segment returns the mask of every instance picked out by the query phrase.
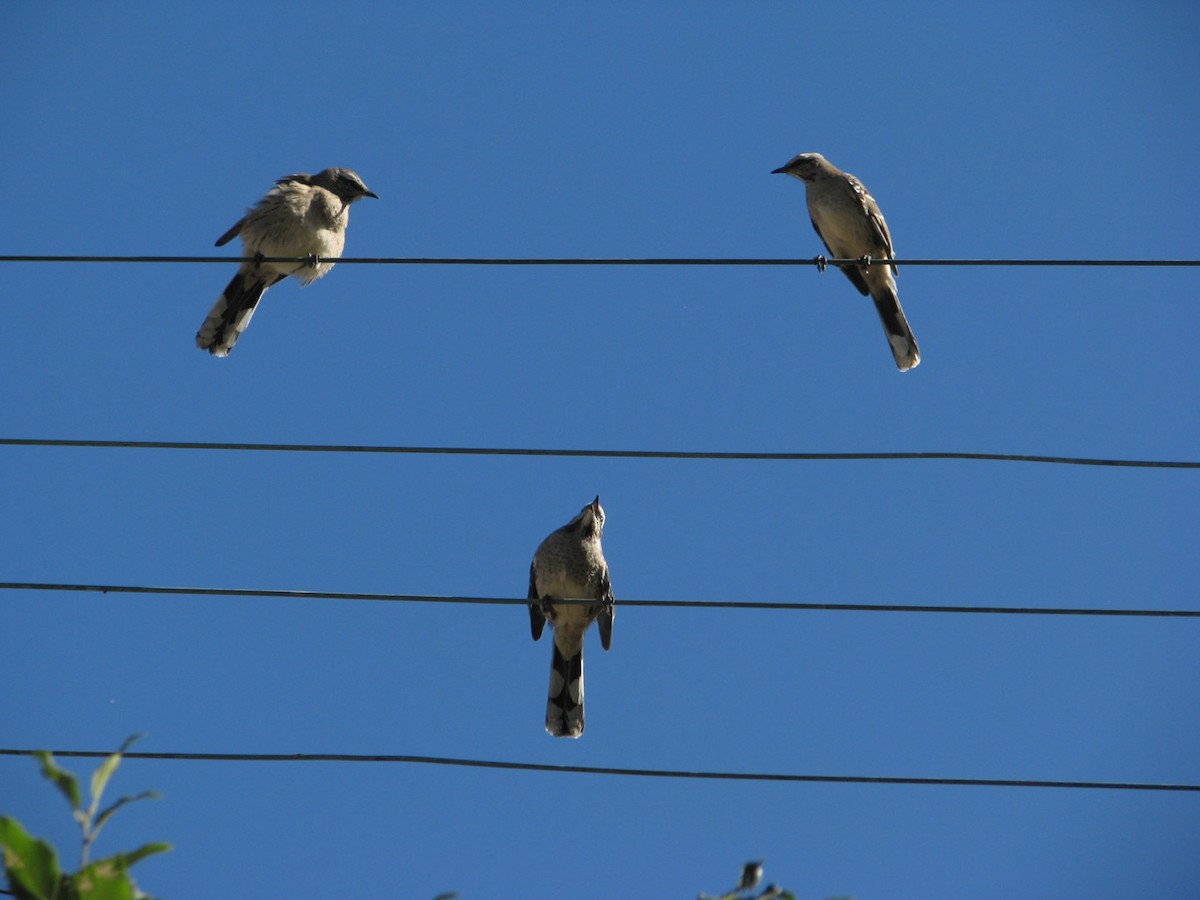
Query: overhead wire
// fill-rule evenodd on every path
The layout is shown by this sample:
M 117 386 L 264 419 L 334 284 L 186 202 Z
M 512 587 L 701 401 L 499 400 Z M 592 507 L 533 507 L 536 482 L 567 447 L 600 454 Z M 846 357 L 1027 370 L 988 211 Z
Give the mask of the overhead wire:
M 0 438 L 0 446 L 125 449 L 152 449 L 218 451 L 498 456 L 747 461 L 864 461 L 929 460 L 988 461 L 1128 468 L 1200 469 L 1200 461 L 1113 458 L 960 451 L 867 451 L 863 452 L 711 451 L 562 448 L 517 448 L 289 443 L 37 438 L 11 438 Z
M 882 604 L 838 602 L 710 601 L 698 600 L 618 599 L 616 603 L 622 607 L 793 611 L 918 613 L 1149 618 L 1200 618 L 1200 610 L 1064 607 L 945 605 L 921 604 Z M 134 594 L 178 596 L 207 596 L 279 599 L 522 606 L 529 603 L 528 598 L 475 597 L 387 593 L 343 592 L 273 589 L 215 588 L 160 586 L 30 582 L 0 582 L 0 590 L 20 590 L 69 593 Z M 581 599 L 557 601 L 566 604 L 591 604 L 594 600 Z
M 323 259 L 312 257 L 264 257 L 257 262 L 311 264 L 320 261 L 342 264 L 395 265 L 580 266 L 794 266 L 839 267 L 864 265 L 932 266 L 1091 267 L 1200 267 L 1200 260 L 1184 259 L 1092 259 L 1072 258 L 1050 259 L 868 259 L 827 258 L 820 256 L 811 258 L 627 257 L 606 258 L 588 257 L 343 257 Z M 226 256 L 44 255 L 0 255 L 0 262 L 55 263 L 227 264 L 256 261 L 254 257 Z
M 416 755 L 312 753 L 211 753 L 127 751 L 121 755 L 126 759 L 217 762 L 274 762 L 397 763 L 571 774 L 651 778 L 755 782 L 830 783 L 847 784 L 1106 790 L 1173 792 L 1200 792 L 1200 784 L 1114 781 L 936 777 L 729 772 L 554 764 Z M 111 751 L 61 749 L 49 751 L 57 758 L 106 758 L 112 755 Z M 0 755 L 9 756 L 33 755 L 37 749 L 0 748 Z

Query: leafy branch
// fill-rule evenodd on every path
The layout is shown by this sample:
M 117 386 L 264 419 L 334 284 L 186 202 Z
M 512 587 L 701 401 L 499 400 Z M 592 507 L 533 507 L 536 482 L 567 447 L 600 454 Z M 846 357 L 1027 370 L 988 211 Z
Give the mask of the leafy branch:
M 54 847 L 46 841 L 30 836 L 16 819 L 0 815 L 0 846 L 10 894 L 21 900 L 136 900 L 147 897 L 136 886 L 128 871 L 134 864 L 147 857 L 170 850 L 171 846 L 162 842 L 148 843 L 133 851 L 90 862 L 92 847 L 104 826 L 118 810 L 131 803 L 160 795 L 152 791 L 122 797 L 104 809 L 100 807 L 103 794 L 124 753 L 141 736 L 135 735 L 127 739 L 116 752 L 107 757 L 93 773 L 90 782 L 90 802 L 84 807 L 79 782 L 73 773 L 58 766 L 50 752 L 35 752 L 44 776 L 54 784 L 65 797 L 81 830 L 82 840 L 79 871 L 71 874 L 62 873 Z

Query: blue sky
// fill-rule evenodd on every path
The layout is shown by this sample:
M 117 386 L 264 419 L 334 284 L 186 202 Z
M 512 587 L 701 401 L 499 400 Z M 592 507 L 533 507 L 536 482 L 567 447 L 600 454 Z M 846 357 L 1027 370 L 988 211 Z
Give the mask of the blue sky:
M 0 746 L 106 750 L 139 731 L 141 751 L 407 754 L 598 766 L 861 775 L 1200 783 L 1200 658 L 1191 621 L 620 608 L 622 598 L 1196 609 L 1198 481 L 1190 472 L 971 462 L 741 462 L 0 448 L 0 580 L 523 597 L 536 544 L 599 492 L 618 607 L 611 653 L 587 642 L 588 730 L 578 742 L 554 740 L 541 730 L 550 646 L 531 643 L 523 608 L 4 591 Z M 888 218 L 899 258 L 1196 258 L 1200 9 L 1185 3 L 1022 4 L 312 4 L 22 5 L 9 11 L 0 47 L 7 194 L 0 253 L 229 256 L 211 243 L 282 174 L 348 165 L 382 198 L 354 206 L 347 256 L 814 257 L 801 184 L 769 173 L 799 151 L 818 151 L 866 182 Z M 3 437 L 737 451 L 953 450 L 1169 459 L 1197 458 L 1194 272 L 1186 269 L 902 268 L 897 286 L 924 356 L 915 372 L 897 373 L 872 308 L 838 272 L 799 268 L 340 266 L 316 285 L 273 287 L 229 359 L 197 352 L 192 337 L 234 266 L 3 263 Z M 554 897 L 688 896 L 729 886 L 745 859 L 767 857 L 767 876 L 807 898 L 1186 896 L 1200 885 L 1196 795 L 980 788 L 694 782 L 372 764 L 128 761 L 112 789 L 166 794 L 122 813 L 103 835 L 101 853 L 164 839 L 177 849 L 139 866 L 141 886 L 158 896 Z M 76 856 L 68 811 L 26 758 L 0 757 L 0 808 Z

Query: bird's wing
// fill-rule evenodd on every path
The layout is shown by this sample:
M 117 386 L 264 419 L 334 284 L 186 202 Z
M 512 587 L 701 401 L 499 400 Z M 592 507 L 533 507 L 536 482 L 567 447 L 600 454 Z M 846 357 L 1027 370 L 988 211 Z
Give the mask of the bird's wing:
M 852 184 L 862 201 L 864 210 L 873 228 L 877 241 L 886 248 L 886 258 L 890 259 L 894 257 L 894 253 L 890 231 L 876 200 L 857 179 L 852 179 Z M 893 274 L 898 274 L 897 266 L 893 265 L 891 267 Z
M 215 242 L 214 246 L 222 246 L 230 241 L 240 233 L 246 221 L 246 217 L 243 216 Z
M 614 599 L 610 578 L 606 569 L 603 575 L 601 586 L 601 600 L 603 605 L 597 617 L 597 621 L 603 649 L 609 651 L 611 644 L 613 624 L 615 616 Z
M 543 632 L 546 620 L 541 605 L 536 586 L 536 562 L 530 567 L 530 582 L 528 596 L 529 602 L 529 611 L 532 637 L 535 641 L 539 640 Z
M 841 270 L 861 293 L 865 296 L 869 293 L 869 288 L 861 272 L 860 267 L 854 266 L 842 266 Z M 814 229 L 821 238 L 822 242 L 831 258 L 838 258 L 839 255 L 832 249 L 819 228 L 815 219 L 810 216 L 810 220 Z

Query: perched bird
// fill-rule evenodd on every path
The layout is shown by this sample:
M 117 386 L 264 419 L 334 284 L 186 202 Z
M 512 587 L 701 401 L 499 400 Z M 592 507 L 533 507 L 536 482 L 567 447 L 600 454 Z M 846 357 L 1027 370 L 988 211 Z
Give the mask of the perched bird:
M 363 197 L 378 198 L 353 171 L 343 168 L 327 168 L 316 175 L 296 174 L 279 179 L 258 204 L 216 241 L 215 246 L 222 246 L 240 234 L 247 254 L 255 259 L 243 263 L 214 305 L 196 336 L 196 346 L 220 358 L 227 355 L 249 323 L 255 308 L 265 291 L 289 275 L 296 275 L 305 286 L 326 274 L 343 251 L 350 204 Z M 307 263 L 263 262 L 262 257 L 308 257 Z
M 900 304 L 894 278 L 896 266 L 878 262 L 895 258 L 888 227 L 876 201 L 857 178 L 833 166 L 820 153 L 802 153 L 771 173 L 791 175 L 805 182 L 808 210 L 814 227 L 832 257 L 845 259 L 871 258 L 872 265 L 845 266 L 841 269 L 862 294 L 871 296 L 886 333 L 897 366 L 902 372 L 913 368 L 920 363 L 919 349 Z
M 760 884 L 763 874 L 763 860 L 758 860 L 744 865 L 739 885 L 735 888 L 735 892 L 740 892 L 754 889 Z
M 529 609 L 533 640 L 539 640 L 547 620 L 552 624 L 554 645 L 545 725 L 547 732 L 556 737 L 579 737 L 584 729 L 583 636 L 592 622 L 597 620 L 602 645 L 606 652 L 610 648 L 614 615 L 614 599 L 608 570 L 601 545 L 605 515 L 598 496 L 568 523 L 550 534 L 536 550 L 530 570 Z M 558 603 L 564 600 L 588 600 L 594 603 Z

